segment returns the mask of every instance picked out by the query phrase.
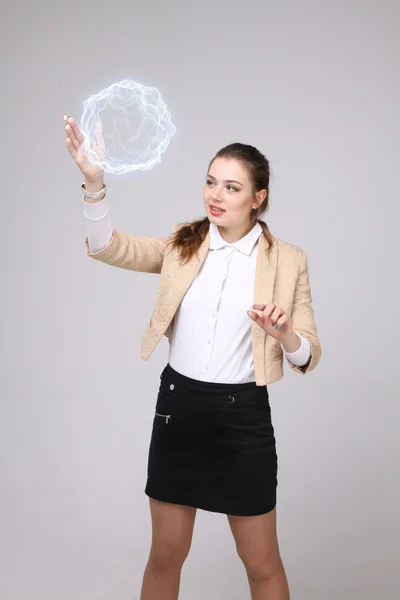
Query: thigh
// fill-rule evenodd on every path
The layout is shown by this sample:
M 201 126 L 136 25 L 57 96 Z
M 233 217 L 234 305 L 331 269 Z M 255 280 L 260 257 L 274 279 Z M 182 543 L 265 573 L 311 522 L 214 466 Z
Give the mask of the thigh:
M 277 535 L 277 528 L 276 507 L 268 513 L 259 516 L 241 517 L 228 515 L 229 524 L 234 537 L 238 554 L 245 564 L 263 564 L 279 560 L 279 549 Z
M 152 553 L 159 555 L 177 555 L 183 559 L 189 551 L 192 539 L 195 520 L 197 509 L 191 507 L 175 504 L 163 502 L 150 498 L 150 505 L 152 524 Z

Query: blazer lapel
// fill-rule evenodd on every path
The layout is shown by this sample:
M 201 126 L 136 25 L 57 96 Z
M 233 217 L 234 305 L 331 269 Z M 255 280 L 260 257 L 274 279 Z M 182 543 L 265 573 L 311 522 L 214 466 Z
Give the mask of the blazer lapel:
M 156 305 L 152 321 L 152 328 L 163 334 L 166 330 L 171 322 L 181 302 L 190 286 L 197 275 L 208 253 L 210 241 L 210 233 L 208 232 L 197 253 L 198 254 L 193 257 L 185 264 L 180 263 L 179 255 L 176 249 L 173 250 L 168 260 L 169 264 L 169 277 L 165 277 L 165 288 L 160 290 L 159 298 L 161 302 L 157 303 L 160 310 L 158 310 Z
M 273 301 L 275 280 L 278 260 L 278 247 L 274 238 L 270 252 L 268 255 L 268 242 L 262 233 L 259 238 L 254 291 L 254 304 L 267 304 Z M 260 326 L 253 321 L 252 324 L 252 336 L 254 348 L 258 348 L 263 344 L 267 334 L 262 330 Z M 270 337 L 267 341 L 273 343 L 274 339 Z

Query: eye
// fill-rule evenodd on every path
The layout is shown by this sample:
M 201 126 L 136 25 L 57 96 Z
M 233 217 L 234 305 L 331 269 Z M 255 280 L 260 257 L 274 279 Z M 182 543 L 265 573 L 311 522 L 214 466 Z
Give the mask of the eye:
M 234 191 L 238 191 L 237 188 L 233 187 L 235 186 L 229 185 L 227 187 Z
M 213 184 L 213 181 L 209 180 L 208 179 L 206 183 L 209 187 L 210 184 Z

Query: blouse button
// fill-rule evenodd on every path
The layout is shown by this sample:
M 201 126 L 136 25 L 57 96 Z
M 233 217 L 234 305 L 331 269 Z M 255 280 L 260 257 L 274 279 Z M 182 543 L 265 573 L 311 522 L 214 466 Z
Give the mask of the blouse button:
M 175 388 L 174 384 L 170 384 L 169 388 L 170 386 L 170 390 L 174 390 L 174 386 Z

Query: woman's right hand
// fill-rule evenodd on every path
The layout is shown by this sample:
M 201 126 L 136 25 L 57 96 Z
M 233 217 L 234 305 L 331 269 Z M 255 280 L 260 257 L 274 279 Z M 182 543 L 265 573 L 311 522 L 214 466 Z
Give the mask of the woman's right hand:
M 71 116 L 64 115 L 63 118 L 65 122 L 65 130 L 67 135 L 66 144 L 68 150 L 78 167 L 84 176 L 87 182 L 103 184 L 104 179 L 104 170 L 100 167 L 90 162 L 84 153 L 84 138 L 79 126 L 75 120 Z M 98 147 L 100 151 L 105 152 L 104 133 L 99 122 L 96 131 Z

